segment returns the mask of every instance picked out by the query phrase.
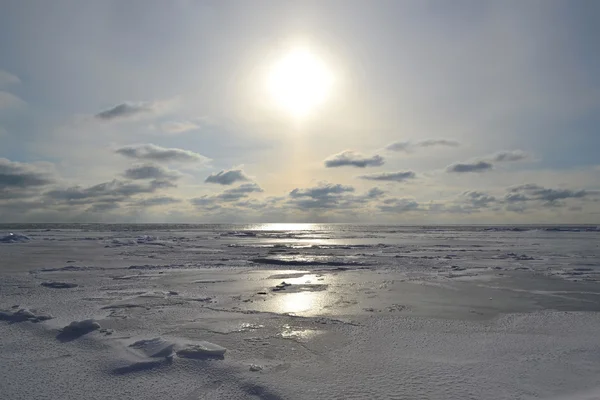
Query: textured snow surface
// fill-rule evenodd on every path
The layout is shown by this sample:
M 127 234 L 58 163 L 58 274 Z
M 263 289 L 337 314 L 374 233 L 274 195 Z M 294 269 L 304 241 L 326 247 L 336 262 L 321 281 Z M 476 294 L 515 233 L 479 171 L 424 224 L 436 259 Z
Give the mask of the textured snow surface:
M 5 227 L 25 234 L 32 239 L 0 247 L 0 390 L 2 399 L 383 399 L 512 399 L 583 400 L 600 399 L 600 232 L 594 227 L 478 227 L 474 228 L 336 227 L 296 230 L 226 226 L 188 227 L 108 226 L 87 225 L 51 228 Z

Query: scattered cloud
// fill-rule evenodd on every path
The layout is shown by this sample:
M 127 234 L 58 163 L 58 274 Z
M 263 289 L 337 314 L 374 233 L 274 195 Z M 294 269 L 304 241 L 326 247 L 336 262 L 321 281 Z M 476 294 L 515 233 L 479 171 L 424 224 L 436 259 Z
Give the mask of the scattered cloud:
M 15 95 L 11 93 L 4 91 L 0 91 L 0 110 L 3 109 L 14 108 L 22 106 L 26 104 L 24 101 Z
M 263 192 L 263 190 L 260 186 L 255 183 L 249 183 L 247 184 L 243 184 L 235 188 L 229 189 L 226 190 L 217 196 L 218 199 L 227 202 L 236 201 L 242 198 L 248 197 L 248 193 L 254 193 Z
M 87 212 L 96 213 L 101 213 L 114 210 L 120 208 L 120 204 L 116 202 L 100 202 L 94 204 L 90 207 L 86 209 Z
M 400 141 L 391 143 L 385 147 L 386 150 L 391 151 L 400 152 L 402 151 L 407 152 L 411 152 L 419 148 L 436 147 L 456 147 L 460 145 L 458 141 L 447 139 L 428 139 L 416 142 L 406 141 Z
M 474 208 L 485 208 L 492 204 L 496 202 L 496 197 L 492 196 L 487 193 L 478 191 L 467 191 L 462 194 L 468 201 L 470 206 Z
M 210 210 L 222 207 L 224 204 L 238 202 L 243 199 L 248 198 L 250 193 L 260 193 L 264 191 L 257 183 L 247 183 L 234 188 L 228 189 L 219 194 L 211 196 L 207 195 L 191 199 L 190 202 L 197 207 L 204 208 Z
M 415 172 L 411 171 L 400 171 L 396 172 L 389 172 L 369 174 L 359 176 L 360 179 L 379 181 L 404 182 L 408 180 L 414 179 L 416 176 Z
M 54 178 L 43 169 L 42 168 L 31 164 L 15 162 L 9 160 L 5 158 L 0 158 L 0 190 L 4 190 L 14 188 L 24 189 L 27 188 L 44 186 L 54 182 Z
M 382 190 L 376 187 L 374 187 L 367 192 L 366 196 L 369 198 L 374 199 L 379 198 L 385 195 L 385 192 Z
M 153 197 L 140 200 L 135 203 L 134 202 L 134 206 L 145 207 L 150 207 L 166 205 L 180 203 L 181 199 L 176 198 L 167 196 L 156 196 L 158 197 Z
M 121 103 L 111 108 L 98 113 L 94 116 L 98 119 L 108 121 L 127 118 L 143 113 L 151 112 L 153 109 L 152 105 L 148 103 Z
M 170 170 L 161 166 L 152 164 L 146 164 L 142 165 L 138 165 L 128 169 L 124 172 L 123 176 L 128 179 L 135 180 L 158 179 L 169 179 L 174 180 L 178 179 L 181 175 L 176 171 Z
M 484 161 L 477 161 L 479 162 L 467 163 L 459 163 L 453 164 L 447 167 L 447 172 L 454 173 L 484 172 L 490 170 L 494 167 L 491 163 Z
M 391 198 L 383 201 L 383 204 L 380 205 L 379 208 L 382 212 L 395 213 L 402 213 L 419 210 L 419 203 L 413 199 L 403 198 Z
M 384 158 L 378 155 L 366 156 L 351 150 L 347 150 L 329 157 L 325 161 L 325 166 L 328 168 L 332 168 L 346 166 L 351 166 L 360 168 L 380 166 L 384 164 Z
M 494 154 L 490 157 L 490 160 L 496 162 L 515 162 L 530 159 L 530 155 L 522 150 L 513 150 L 509 151 L 501 151 Z
M 18 84 L 22 81 L 16 76 L 4 70 L 0 70 L 0 87 L 7 86 L 13 84 Z
M 44 193 L 44 198 L 76 204 L 82 204 L 90 201 L 119 202 L 139 194 L 152 193 L 160 189 L 175 187 L 175 185 L 167 181 L 155 180 L 145 183 L 137 183 L 118 180 L 114 180 L 85 188 L 80 186 L 76 186 L 64 189 L 55 189 Z
M 314 198 L 320 198 L 334 195 L 338 195 L 344 193 L 353 192 L 356 190 L 352 187 L 339 184 L 331 184 L 323 183 L 316 187 L 309 188 L 305 189 L 300 189 L 296 188 L 289 193 L 289 196 L 295 198 L 307 197 Z
M 161 131 L 171 134 L 179 134 L 194 130 L 201 128 L 202 126 L 192 121 L 169 121 L 171 122 L 166 122 L 160 125 Z
M 116 153 L 129 158 L 159 162 L 199 162 L 204 163 L 209 161 L 210 159 L 200 154 L 187 150 L 176 148 L 167 148 L 151 144 L 141 144 L 126 146 L 116 149 Z
M 557 189 L 546 188 L 536 184 L 525 184 L 510 188 L 509 192 L 506 196 L 507 201 L 512 202 L 535 200 L 543 201 L 549 203 L 553 203 L 559 200 L 562 200 L 574 198 L 582 198 L 589 195 L 590 192 L 583 190 Z
M 240 168 L 235 170 L 223 170 L 215 174 L 209 175 L 205 180 L 206 183 L 211 183 L 223 185 L 230 185 L 236 182 L 248 181 L 250 180 Z

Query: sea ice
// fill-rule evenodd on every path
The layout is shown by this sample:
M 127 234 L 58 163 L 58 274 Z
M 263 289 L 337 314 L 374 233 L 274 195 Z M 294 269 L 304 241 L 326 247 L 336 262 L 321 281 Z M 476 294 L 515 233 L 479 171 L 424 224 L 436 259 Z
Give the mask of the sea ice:
M 217 358 L 222 358 L 226 352 L 225 348 L 215 344 L 209 342 L 203 341 L 199 341 L 201 342 L 188 343 L 180 346 L 176 353 L 179 357 L 196 359 Z
M 57 282 L 51 281 L 49 282 L 45 282 L 41 283 L 42 286 L 50 288 L 60 289 L 73 288 L 78 286 L 77 284 L 64 282 Z
M 11 322 L 22 322 L 26 321 L 35 322 L 39 322 L 47 320 L 54 318 L 51 315 L 37 314 L 27 308 L 23 308 L 16 311 L 0 311 L 0 320 L 3 320 Z
M 10 234 L 4 236 L 0 236 L 0 243 L 20 243 L 27 242 L 31 239 L 29 237 L 24 235 L 12 233 L 8 233 Z

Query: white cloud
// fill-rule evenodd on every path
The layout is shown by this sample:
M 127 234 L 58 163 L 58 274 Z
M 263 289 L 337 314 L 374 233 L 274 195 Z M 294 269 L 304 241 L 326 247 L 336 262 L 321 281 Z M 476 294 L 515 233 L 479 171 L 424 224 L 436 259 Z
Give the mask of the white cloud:
M 4 70 L 0 70 L 0 87 L 6 86 L 14 84 L 18 84 L 22 81 L 16 76 Z
M 0 91 L 0 109 L 3 109 L 14 108 L 22 106 L 26 104 L 24 101 L 15 95 L 11 93 L 4 91 Z

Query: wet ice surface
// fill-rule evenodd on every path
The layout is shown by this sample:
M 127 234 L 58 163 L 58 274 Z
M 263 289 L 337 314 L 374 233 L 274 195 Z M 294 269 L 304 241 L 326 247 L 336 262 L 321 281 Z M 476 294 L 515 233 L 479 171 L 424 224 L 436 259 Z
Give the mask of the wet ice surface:
M 596 227 L 457 227 L 255 226 L 90 226 L 10 226 L 0 230 L 29 238 L 0 242 L 0 386 L 3 399 L 61 398 L 186 399 L 254 398 L 271 399 L 595 399 L 600 398 L 600 233 Z

